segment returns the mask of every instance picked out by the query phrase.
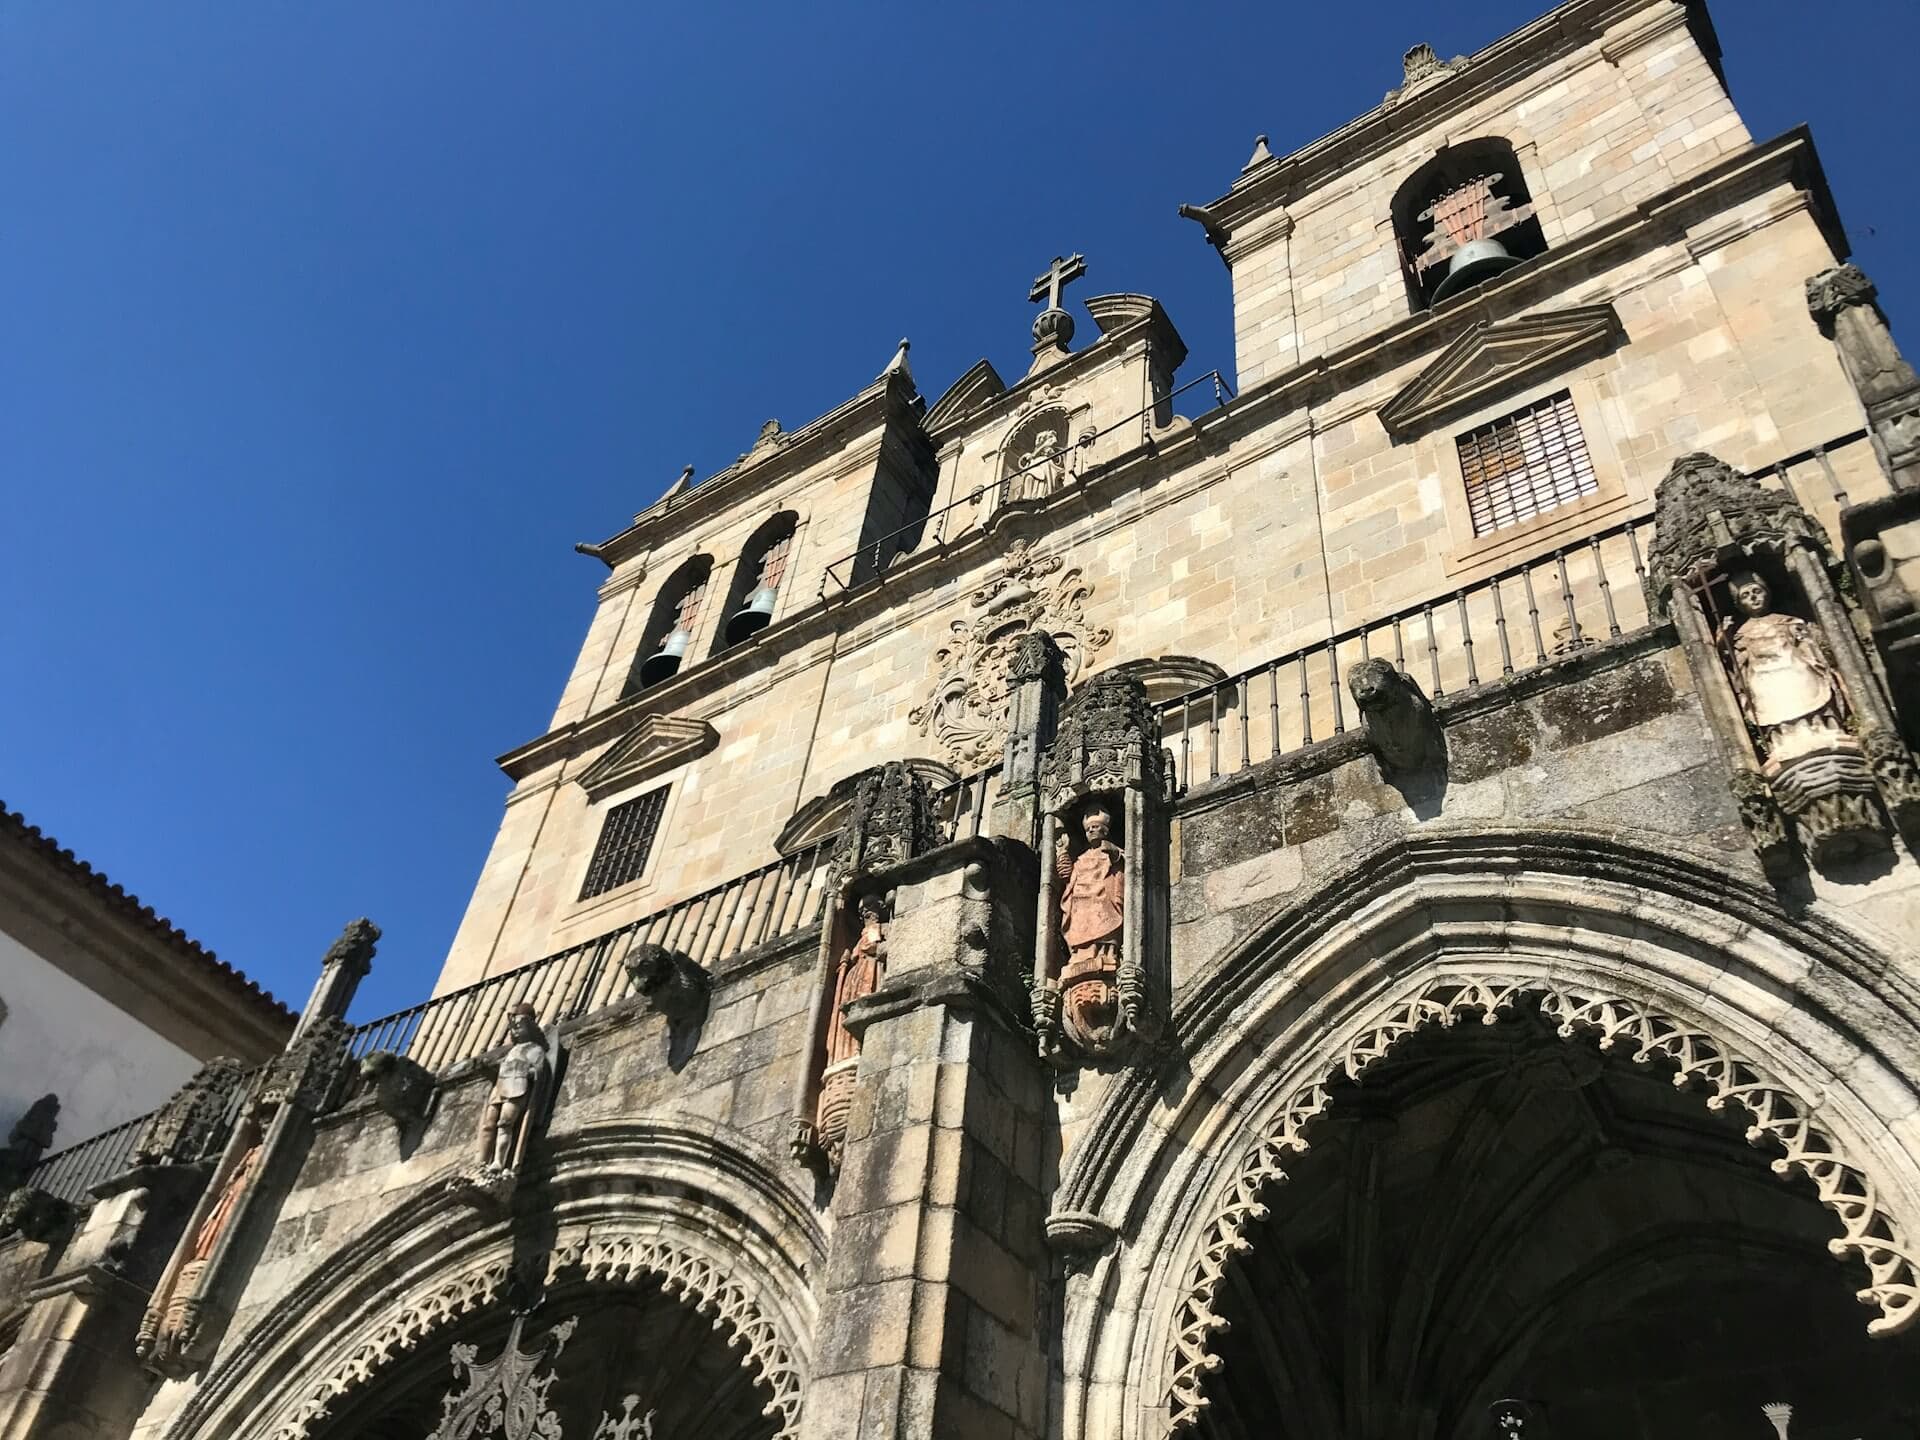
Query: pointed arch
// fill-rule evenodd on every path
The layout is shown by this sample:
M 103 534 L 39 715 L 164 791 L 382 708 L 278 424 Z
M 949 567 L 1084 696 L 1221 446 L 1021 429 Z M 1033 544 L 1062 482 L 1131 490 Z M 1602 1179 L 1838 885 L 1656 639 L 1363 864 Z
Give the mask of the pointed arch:
M 603 1125 L 553 1139 L 551 1173 L 539 1179 L 552 1236 L 539 1253 L 548 1285 L 581 1283 L 609 1291 L 655 1285 L 707 1316 L 772 1395 L 782 1440 L 796 1435 L 816 1310 L 807 1275 L 824 1261 L 824 1239 L 808 1204 L 787 1183 L 776 1160 L 715 1125 L 691 1120 L 672 1125 L 644 1120 Z M 320 1262 L 223 1353 L 165 1432 L 170 1440 L 203 1440 L 240 1433 L 268 1440 L 300 1440 L 432 1337 L 482 1310 L 505 1304 L 510 1279 L 527 1258 L 510 1219 L 479 1212 L 428 1181 L 382 1219 Z
M 1407 838 L 1378 850 L 1249 937 L 1185 985 L 1167 1061 L 1118 1082 L 1069 1158 L 1056 1209 L 1097 1216 L 1125 1239 L 1069 1279 L 1064 1355 L 1066 1440 L 1109 1434 L 1159 1438 L 1188 1429 L 1204 1407 L 1221 1291 L 1233 1272 L 1249 1223 L 1277 1203 L 1268 1187 L 1306 1145 L 1339 1077 L 1356 1077 L 1415 1031 L 1537 1004 L 1563 1037 L 1590 1035 L 1624 1054 L 1671 1065 L 1680 1081 L 1703 1088 L 1708 1106 L 1747 1112 L 1750 1140 L 1773 1150 L 1776 1173 L 1806 1176 L 1841 1224 L 1833 1251 L 1863 1272 L 1876 1335 L 1920 1321 L 1920 997 L 1896 946 L 1813 916 L 1788 914 L 1769 890 L 1694 859 L 1575 830 L 1465 830 Z

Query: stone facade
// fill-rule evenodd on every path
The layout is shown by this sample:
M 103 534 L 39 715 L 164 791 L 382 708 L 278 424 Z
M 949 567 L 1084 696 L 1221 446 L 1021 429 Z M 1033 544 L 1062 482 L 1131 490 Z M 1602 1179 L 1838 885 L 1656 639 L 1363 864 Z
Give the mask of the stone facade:
M 732 468 L 670 493 L 590 553 L 608 567 L 597 613 L 550 730 L 506 755 L 507 812 L 431 1004 L 353 1027 L 340 1020 L 372 938 L 343 936 L 284 1057 L 259 1076 L 221 1072 L 160 1114 L 130 1166 L 47 1188 L 0 1248 L 0 1434 L 198 1437 L 938 1437 L 1105 1440 L 1336 1434 L 1359 1440 L 1490 1435 L 1749 1434 L 1789 1402 L 1812 1434 L 1903 1434 L 1920 1413 L 1920 871 L 1903 612 L 1868 543 L 1910 557 L 1904 360 L 1852 275 L 1821 283 L 1846 252 L 1807 134 L 1753 141 L 1726 96 L 1705 11 L 1669 0 L 1579 0 L 1459 60 L 1417 45 L 1383 105 L 1292 156 L 1257 152 L 1226 197 L 1189 210 L 1232 270 L 1240 391 L 1181 385 L 1185 346 L 1149 296 L 1092 295 L 1083 346 L 1061 287 L 1100 262 L 1058 258 L 1037 283 L 1032 368 L 1011 384 L 983 360 L 928 404 L 901 352 L 847 404 L 791 433 L 771 424 Z M 1819 679 L 1823 769 L 1791 768 L 1778 717 L 1750 703 L 1782 649 L 1740 643 L 1735 593 L 1752 572 Z M 1473 185 L 1507 186 L 1497 262 L 1433 298 L 1402 233 L 1439 173 L 1471 261 Z M 1520 175 L 1466 175 L 1492 145 Z

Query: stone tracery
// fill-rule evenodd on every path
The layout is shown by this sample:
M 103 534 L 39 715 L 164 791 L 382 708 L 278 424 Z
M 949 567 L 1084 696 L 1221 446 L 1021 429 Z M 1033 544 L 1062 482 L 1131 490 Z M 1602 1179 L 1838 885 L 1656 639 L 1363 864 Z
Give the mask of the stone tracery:
M 1897 1219 L 1883 1208 L 1871 1176 L 1840 1151 L 1805 1097 L 1736 1048 L 1704 1030 L 1627 998 L 1530 976 L 1495 973 L 1449 974 L 1428 979 L 1386 1006 L 1379 1018 L 1346 1043 L 1332 1068 L 1296 1088 L 1237 1163 L 1231 1185 L 1205 1224 L 1197 1255 L 1187 1269 L 1175 1315 L 1166 1403 L 1169 1434 L 1193 1429 L 1207 1406 L 1206 1378 L 1222 1364 L 1211 1344 L 1225 1324 L 1216 1304 L 1235 1258 L 1249 1250 L 1246 1228 L 1269 1215 L 1266 1187 L 1286 1180 L 1288 1157 L 1310 1148 L 1306 1130 L 1331 1104 L 1335 1079 L 1357 1080 L 1413 1033 L 1431 1025 L 1451 1027 L 1472 1014 L 1489 1024 L 1530 997 L 1564 1040 L 1592 1034 L 1603 1050 L 1620 1050 L 1640 1065 L 1660 1061 L 1673 1065 L 1675 1088 L 1703 1085 L 1712 1112 L 1737 1104 L 1752 1118 L 1745 1135 L 1752 1144 L 1780 1147 L 1771 1169 L 1783 1177 L 1799 1174 L 1813 1182 L 1820 1202 L 1840 1218 L 1844 1233 L 1828 1245 L 1834 1255 L 1863 1262 L 1870 1282 L 1856 1297 L 1881 1312 L 1867 1327 L 1870 1334 L 1893 1334 L 1920 1320 L 1920 1257 Z

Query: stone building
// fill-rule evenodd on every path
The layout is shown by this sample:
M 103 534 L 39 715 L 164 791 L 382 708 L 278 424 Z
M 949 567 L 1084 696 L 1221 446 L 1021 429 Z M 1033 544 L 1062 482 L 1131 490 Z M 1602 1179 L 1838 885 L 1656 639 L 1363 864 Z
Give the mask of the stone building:
M 41 1150 L 87 1140 L 144 1115 L 217 1055 L 259 1064 L 284 1048 L 295 1016 L 244 975 L 13 811 L 0 807 L 0 1132 Z
M 343 1018 L 378 932 L 359 921 L 336 943 L 285 1053 L 260 1070 L 208 1069 L 156 1114 L 125 1166 L 79 1195 L 26 1182 L 0 1255 L 0 1435 L 206 1440 L 932 1436 L 1031 1440 L 1310 1437 L 1908 1436 L 1920 1425 L 1920 771 L 1920 389 L 1848 248 L 1807 132 L 1755 140 L 1730 101 L 1705 8 L 1676 0 L 1573 0 L 1468 58 L 1416 46 L 1378 107 L 1286 157 L 1260 142 L 1225 196 L 1184 211 L 1231 274 L 1237 386 L 1191 370 L 1173 318 L 1143 292 L 1071 297 L 1099 261 L 1060 256 L 1034 282 L 1033 365 L 1010 380 L 983 359 L 929 402 L 901 351 L 844 405 L 791 431 L 770 420 L 734 466 L 669 493 L 603 543 L 600 604 L 550 727 L 501 759 L 514 785 L 497 838 L 432 998 L 366 1024 Z

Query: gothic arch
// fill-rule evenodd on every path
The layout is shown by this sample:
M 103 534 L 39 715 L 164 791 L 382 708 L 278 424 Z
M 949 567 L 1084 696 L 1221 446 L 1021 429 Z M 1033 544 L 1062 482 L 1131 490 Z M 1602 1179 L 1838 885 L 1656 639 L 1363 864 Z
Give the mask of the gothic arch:
M 1213 1303 L 1291 1156 L 1306 1148 L 1336 1079 L 1357 1076 L 1419 1028 L 1460 1024 L 1535 1002 L 1564 1037 L 1592 1035 L 1617 1052 L 1674 1066 L 1678 1083 L 1704 1088 L 1706 1106 L 1747 1111 L 1751 1142 L 1773 1149 L 1776 1173 L 1806 1176 L 1841 1224 L 1832 1250 L 1864 1275 L 1876 1335 L 1920 1321 L 1920 994 L 1900 972 L 1897 947 L 1850 933 L 1822 918 L 1788 915 L 1769 891 L 1681 856 L 1625 845 L 1610 836 L 1564 830 L 1432 833 L 1387 845 L 1277 917 L 1185 985 L 1169 1060 L 1118 1083 L 1069 1159 L 1057 1205 L 1083 1233 L 1117 1232 L 1122 1241 L 1069 1276 L 1064 1351 L 1066 1440 L 1112 1435 L 1144 1440 L 1185 1432 L 1200 1416 L 1218 1316 Z
M 581 1284 L 610 1291 L 655 1284 L 706 1316 L 773 1395 L 781 1440 L 796 1434 L 816 1305 L 806 1276 L 822 1262 L 825 1242 L 810 1209 L 781 1177 L 778 1163 L 704 1121 L 622 1122 L 554 1138 L 551 1173 L 541 1179 L 541 1217 L 552 1238 L 542 1249 L 547 1284 Z M 172 1440 L 245 1434 L 267 1440 L 305 1440 L 329 1416 L 400 1360 L 464 1318 L 505 1301 L 518 1258 L 515 1224 L 444 1195 L 431 1180 L 383 1219 L 320 1263 L 222 1355 L 165 1433 Z

